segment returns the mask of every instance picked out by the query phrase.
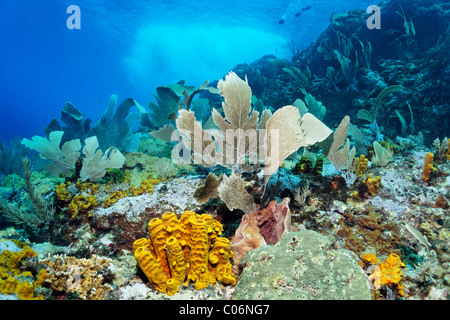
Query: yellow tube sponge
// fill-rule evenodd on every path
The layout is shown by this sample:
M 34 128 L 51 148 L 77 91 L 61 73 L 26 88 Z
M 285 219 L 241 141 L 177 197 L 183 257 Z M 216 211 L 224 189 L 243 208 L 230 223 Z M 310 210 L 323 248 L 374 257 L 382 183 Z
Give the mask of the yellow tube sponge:
M 358 158 L 357 166 L 355 172 L 355 173 L 358 178 L 362 176 L 367 170 L 368 163 L 368 159 L 363 155 L 360 155 L 359 160 Z
M 217 238 L 209 255 L 209 269 L 212 275 L 219 281 L 225 284 L 229 284 L 236 285 L 236 280 L 232 273 L 232 265 L 230 260 L 234 255 L 231 249 L 230 241 L 226 238 Z
M 372 264 L 376 264 L 380 263 L 379 259 L 377 258 L 375 254 L 371 253 L 366 253 L 368 254 L 363 254 L 361 258 L 363 260 L 360 262 L 360 266 L 362 266 L 364 263 L 364 261 L 368 262 Z
M 179 287 L 179 283 L 174 279 L 168 279 L 166 283 L 166 291 L 168 295 L 173 295 L 180 290 L 177 288 Z
M 206 222 L 202 219 L 197 219 L 191 222 L 192 226 L 190 238 L 190 270 L 188 276 L 188 280 L 194 281 L 194 287 L 198 290 L 206 287 L 210 284 L 215 284 L 215 279 L 208 270 L 208 253 L 209 249 L 208 242 L 208 231 Z
M 171 295 L 175 294 L 182 283 L 194 282 L 194 286 L 197 290 L 216 284 L 216 279 L 226 284 L 237 284 L 231 272 L 231 263 L 229 259 L 233 257 L 229 240 L 220 237 L 223 231 L 222 225 L 210 215 L 206 214 L 199 215 L 191 211 L 185 211 L 178 220 L 176 213 L 166 212 L 159 218 L 152 219 L 149 223 L 149 239 L 142 238 L 135 241 L 133 247 L 139 266 L 143 270 L 150 282 L 154 283 L 157 290 Z
M 175 289 L 168 289 L 174 284 L 176 288 L 183 283 L 186 277 L 186 270 L 184 257 L 182 249 L 179 243 L 175 237 L 171 236 L 166 240 L 166 244 L 167 256 L 170 270 L 171 278 L 171 285 L 167 284 L 168 294 L 172 294 L 178 291 L 178 289 L 174 290 Z
M 137 249 L 137 248 L 141 247 L 150 248 L 150 244 L 148 240 L 149 239 L 144 238 L 140 238 L 140 239 L 134 241 L 133 246 L 133 254 Z
M 178 225 L 178 220 L 174 212 L 165 212 L 161 217 L 162 222 L 164 226 L 164 229 L 170 234 L 173 232 L 174 228 L 174 227 Z
M 397 284 L 401 281 L 403 274 L 401 271 L 401 268 L 406 266 L 400 261 L 399 255 L 392 254 L 387 258 L 385 263 L 380 263 L 380 268 L 381 276 L 380 280 L 381 284 Z
M 223 226 L 218 221 L 213 219 L 211 215 L 207 214 L 203 214 L 199 216 L 201 217 L 200 218 L 204 220 L 206 224 L 208 235 L 209 244 L 213 243 L 217 238 L 217 237 L 221 235 L 223 231 Z
M 162 270 L 166 276 L 170 277 L 170 272 L 169 267 L 167 261 L 166 250 L 165 252 L 166 239 L 168 236 L 168 234 L 164 227 L 162 220 L 158 218 L 151 220 L 148 225 L 149 227 L 150 240 L 152 244 L 156 257 L 159 261 L 161 265 Z
M 437 170 L 433 165 L 434 158 L 434 154 L 430 152 L 426 154 L 425 161 L 423 169 L 423 173 L 422 178 L 424 181 L 428 181 L 430 178 L 431 174 Z
M 187 270 L 186 270 L 189 274 L 190 262 L 190 243 L 191 225 L 191 221 L 196 218 L 196 213 L 191 211 L 185 211 L 180 218 L 179 223 L 179 227 L 174 230 L 174 233 L 183 249 L 184 258 Z
M 145 247 L 138 247 L 134 254 L 139 266 L 144 273 L 150 281 L 154 284 L 156 289 L 162 292 L 166 292 L 166 283 L 168 279 L 164 273 L 158 260 L 154 258 L 150 251 Z

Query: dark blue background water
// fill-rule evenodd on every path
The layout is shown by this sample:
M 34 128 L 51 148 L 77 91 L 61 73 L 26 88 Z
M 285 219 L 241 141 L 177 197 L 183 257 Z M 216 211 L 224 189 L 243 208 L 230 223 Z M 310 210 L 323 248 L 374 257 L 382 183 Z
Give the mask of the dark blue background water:
M 220 79 L 238 63 L 250 63 L 266 54 L 274 54 L 279 57 L 289 59 L 291 55 L 289 43 L 293 40 L 297 48 L 306 48 L 320 33 L 328 25 L 330 14 L 354 8 L 366 9 L 370 2 L 361 0 L 333 1 L 314 0 L 298 1 L 277 0 L 273 1 L 252 0 L 202 1 L 146 1 L 30 0 L 0 0 L 0 139 L 7 141 L 14 136 L 27 137 L 34 135 L 44 135 L 43 128 L 54 118 L 59 118 L 62 107 L 70 100 L 89 118 L 96 120 L 106 107 L 112 93 L 119 95 L 119 102 L 131 96 L 144 106 L 152 100 L 157 86 L 175 83 L 183 79 L 189 84 L 198 86 L 206 80 Z M 70 15 L 66 12 L 68 5 L 78 5 L 81 10 L 81 30 L 68 30 L 66 23 Z M 312 6 L 297 18 L 295 13 L 308 6 Z M 283 16 L 286 23 L 278 24 Z

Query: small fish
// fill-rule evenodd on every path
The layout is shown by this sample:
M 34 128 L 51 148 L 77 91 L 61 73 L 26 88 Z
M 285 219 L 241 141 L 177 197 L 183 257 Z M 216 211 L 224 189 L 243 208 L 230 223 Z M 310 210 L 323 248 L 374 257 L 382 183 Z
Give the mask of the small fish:
M 297 12 L 295 15 L 296 18 L 300 16 L 301 14 L 301 12 Z
M 301 11 L 306 11 L 312 8 L 311 6 L 307 6 L 307 7 L 301 9 Z
M 278 23 L 280 24 L 284 24 L 285 22 L 285 20 L 284 19 L 280 19 Z
M 64 255 L 67 254 L 67 253 L 72 247 L 74 243 L 72 241 L 67 248 L 64 253 Z
M 417 239 L 426 247 L 431 247 L 431 245 L 428 241 L 427 237 L 422 234 L 421 232 L 411 225 L 405 222 L 401 221 L 400 220 L 400 224 L 401 224 Z

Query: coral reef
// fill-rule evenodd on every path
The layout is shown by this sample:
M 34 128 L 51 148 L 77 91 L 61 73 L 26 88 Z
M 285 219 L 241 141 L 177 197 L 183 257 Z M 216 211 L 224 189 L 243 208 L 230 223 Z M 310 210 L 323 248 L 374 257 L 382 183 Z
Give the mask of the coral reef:
M 114 94 L 102 116 L 93 126 L 73 104 L 67 102 L 61 113 L 62 126 L 56 119 L 45 129 L 46 136 L 14 141 L 9 148 L 0 141 L 0 294 L 0 299 L 149 299 L 153 300 L 254 299 L 448 299 L 450 292 L 450 231 L 449 201 L 450 168 L 449 109 L 449 4 L 419 0 L 400 6 L 401 1 L 391 0 L 380 3 L 386 23 L 381 33 L 366 29 L 367 13 L 361 9 L 330 17 L 330 25 L 312 45 L 294 54 L 292 62 L 269 55 L 249 64 L 238 65 L 222 79 L 195 88 L 182 82 L 157 88 L 156 103 L 149 102 L 149 112 L 131 97 L 118 105 Z M 193 156 L 184 163 L 175 163 L 176 158 L 185 152 Z M 19 155 L 30 157 L 17 169 Z M 253 133 L 259 138 L 256 144 L 250 141 Z M 171 141 L 177 128 L 179 141 Z M 38 151 L 26 154 L 26 147 Z

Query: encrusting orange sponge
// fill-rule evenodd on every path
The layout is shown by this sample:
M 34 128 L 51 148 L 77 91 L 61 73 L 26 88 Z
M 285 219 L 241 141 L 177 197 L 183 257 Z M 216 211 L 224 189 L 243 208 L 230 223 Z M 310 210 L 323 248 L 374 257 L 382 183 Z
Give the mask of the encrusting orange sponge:
M 381 178 L 380 176 L 375 177 L 377 178 L 372 178 L 370 174 L 369 174 L 366 179 L 367 180 L 363 180 L 363 183 L 366 184 L 368 191 L 371 195 L 371 196 L 375 196 L 379 191 L 380 188 Z
M 401 270 L 406 266 L 401 260 L 399 256 L 395 254 L 390 254 L 385 261 L 378 264 L 375 269 L 369 277 L 369 280 L 373 281 L 375 288 L 380 289 L 382 285 L 397 285 L 398 293 L 400 296 L 404 296 L 403 287 L 400 283 L 402 279 L 403 274 Z
M 194 286 L 197 290 L 216 284 L 216 279 L 222 283 L 236 285 L 236 280 L 231 271 L 232 266 L 230 260 L 233 256 L 229 240 L 221 237 L 223 229 L 222 225 L 207 214 L 198 215 L 194 212 L 187 211 L 178 219 L 174 212 L 166 212 L 159 218 L 152 219 L 149 223 L 149 239 L 142 238 L 135 241 L 133 247 L 134 254 L 140 268 L 157 290 L 172 295 L 178 291 L 179 286 L 185 282 L 185 286 L 190 281 L 194 282 Z
M 368 254 L 363 254 L 361 258 L 363 260 L 360 262 L 360 266 L 363 266 L 364 263 L 362 262 L 364 261 L 368 262 L 372 264 L 376 264 L 380 262 L 378 258 L 377 258 L 375 254 L 371 253 L 366 253 Z

